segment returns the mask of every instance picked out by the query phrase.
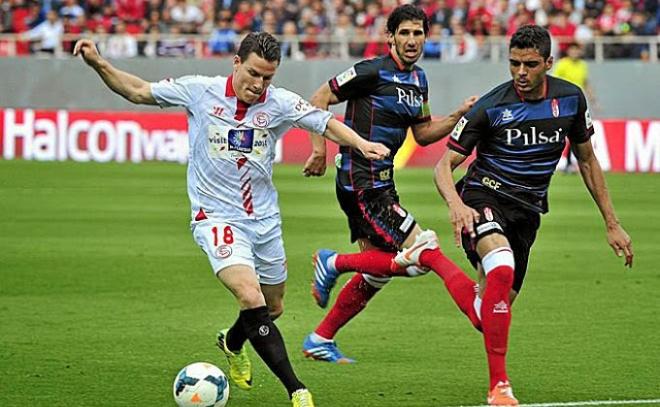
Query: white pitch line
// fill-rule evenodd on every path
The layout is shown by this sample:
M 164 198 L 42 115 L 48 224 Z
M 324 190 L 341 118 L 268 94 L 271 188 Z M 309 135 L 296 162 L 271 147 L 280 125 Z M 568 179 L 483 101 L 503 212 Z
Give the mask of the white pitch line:
M 612 400 L 590 401 L 561 402 L 551 403 L 543 403 L 521 404 L 518 407 L 563 407 L 586 406 L 594 406 L 617 405 L 651 404 L 656 404 L 660 406 L 660 399 L 649 399 L 645 400 Z M 458 407 L 490 407 L 485 405 L 476 405 L 474 406 L 455 406 Z

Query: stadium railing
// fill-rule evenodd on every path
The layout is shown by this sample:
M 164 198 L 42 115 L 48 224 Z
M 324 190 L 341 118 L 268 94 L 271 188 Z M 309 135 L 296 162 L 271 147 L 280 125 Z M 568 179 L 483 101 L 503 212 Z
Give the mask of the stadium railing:
M 364 47 L 376 44 L 375 49 L 379 49 L 378 44 L 382 45 L 385 41 L 364 36 L 314 35 L 278 36 L 282 44 L 286 44 L 284 57 L 297 60 L 331 58 L 346 60 L 364 58 Z M 600 36 L 587 40 L 581 41 L 586 51 L 585 58 L 599 63 L 608 60 L 641 60 L 657 63 L 660 50 L 660 35 L 652 36 Z M 193 58 L 205 58 L 231 55 L 233 52 L 214 54 L 209 47 L 209 35 L 132 34 L 137 43 L 139 51 L 137 57 L 160 57 L 175 56 Z M 33 56 L 38 55 L 64 58 L 69 56 L 76 40 L 85 37 L 91 38 L 98 44 L 105 44 L 114 34 L 95 34 L 88 36 L 77 34 L 63 34 L 55 49 L 47 53 L 39 52 L 39 41 L 28 40 L 24 34 L 0 34 L 0 57 Z M 473 61 L 482 61 L 499 62 L 506 60 L 508 41 L 508 37 L 471 37 L 476 41 L 477 53 Z M 444 62 L 455 62 L 446 51 L 460 40 L 456 37 L 429 37 L 427 41 L 439 42 L 441 52 L 437 59 Z M 556 37 L 555 43 L 567 43 L 576 40 L 573 38 Z M 145 54 L 145 49 L 148 44 L 152 50 Z M 175 50 L 169 54 L 166 53 L 168 49 Z M 238 44 L 233 44 L 235 50 Z M 169 47 L 162 47 L 163 43 Z M 176 52 L 177 47 L 182 48 Z

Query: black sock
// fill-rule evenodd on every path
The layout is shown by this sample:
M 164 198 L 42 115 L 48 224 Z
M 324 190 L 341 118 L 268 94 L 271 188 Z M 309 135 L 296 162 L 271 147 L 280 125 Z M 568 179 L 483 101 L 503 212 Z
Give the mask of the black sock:
M 235 353 L 239 351 L 247 339 L 247 337 L 243 328 L 241 317 L 241 313 L 239 316 L 233 326 L 229 329 L 225 338 L 227 348 L 231 351 Z
M 289 361 L 283 339 L 278 329 L 274 324 L 269 316 L 267 306 L 244 310 L 242 310 L 240 318 L 243 324 L 243 330 L 257 353 L 283 384 L 290 395 L 295 391 L 306 387 L 297 378 Z

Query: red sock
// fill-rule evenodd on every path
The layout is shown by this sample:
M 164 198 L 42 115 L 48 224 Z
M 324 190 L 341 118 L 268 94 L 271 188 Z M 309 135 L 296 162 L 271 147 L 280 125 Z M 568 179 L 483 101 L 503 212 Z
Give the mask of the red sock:
M 484 340 L 488 361 L 490 377 L 490 390 L 500 381 L 508 381 L 506 370 L 506 358 L 509 330 L 511 320 L 510 301 L 510 292 L 513 282 L 514 271 L 509 265 L 502 265 L 491 270 L 486 277 L 487 285 L 483 295 L 481 311 Z
M 477 330 L 481 331 L 481 322 L 474 308 L 475 290 L 476 282 L 471 279 L 454 263 L 449 259 L 438 249 L 432 250 L 424 250 L 420 256 L 420 265 L 430 268 L 439 276 L 443 279 L 444 283 L 452 298 L 459 308 L 468 318 L 473 325 Z
M 382 277 L 400 275 L 407 276 L 405 269 L 393 271 L 390 270 L 391 263 L 396 254 L 375 249 L 358 253 L 350 254 L 338 254 L 335 259 L 335 267 L 340 273 L 350 271 L 355 271 L 359 273 L 368 274 L 373 276 Z
M 340 328 L 347 324 L 350 320 L 364 309 L 369 301 L 380 289 L 373 286 L 365 281 L 361 274 L 356 274 L 344 285 L 331 309 L 316 329 L 315 333 L 327 339 L 332 339 Z

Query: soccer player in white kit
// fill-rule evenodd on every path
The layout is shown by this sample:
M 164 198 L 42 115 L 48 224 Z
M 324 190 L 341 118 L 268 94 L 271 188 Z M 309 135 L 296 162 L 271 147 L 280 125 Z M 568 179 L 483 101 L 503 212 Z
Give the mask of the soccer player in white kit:
M 315 108 L 298 95 L 290 91 L 270 85 L 280 61 L 280 49 L 276 40 L 268 33 L 250 33 L 241 43 L 233 62 L 233 73 L 228 77 L 188 76 L 151 83 L 115 68 L 100 56 L 93 42 L 86 39 L 78 41 L 74 49 L 74 55 L 80 55 L 98 73 L 109 88 L 133 103 L 167 106 L 183 106 L 187 109 L 190 152 L 187 177 L 188 193 L 191 203 L 191 226 L 194 239 L 207 255 L 216 276 L 235 296 L 240 306 L 239 317 L 231 328 L 218 333 L 218 345 L 229 361 L 229 375 L 238 387 L 248 390 L 252 387 L 251 366 L 244 343 L 249 340 L 255 350 L 286 388 L 294 407 L 314 406 L 311 394 L 297 377 L 289 361 L 281 334 L 272 321 L 284 312 L 282 300 L 287 274 L 281 231 L 281 222 L 276 191 L 272 182 L 272 165 L 275 154 L 275 143 L 293 126 L 324 135 L 330 140 L 358 149 L 367 159 L 383 159 L 390 153 L 386 146 L 365 140 L 333 117 L 331 113 Z

